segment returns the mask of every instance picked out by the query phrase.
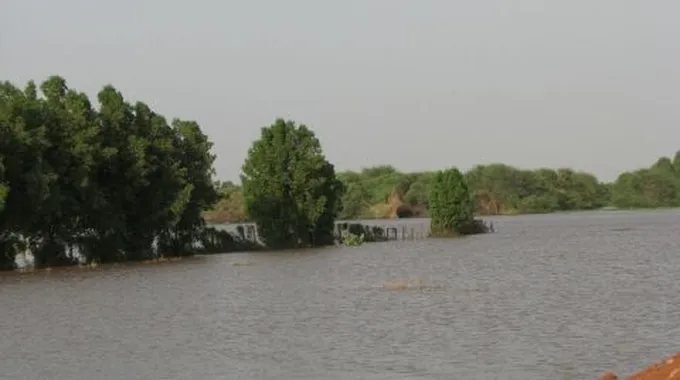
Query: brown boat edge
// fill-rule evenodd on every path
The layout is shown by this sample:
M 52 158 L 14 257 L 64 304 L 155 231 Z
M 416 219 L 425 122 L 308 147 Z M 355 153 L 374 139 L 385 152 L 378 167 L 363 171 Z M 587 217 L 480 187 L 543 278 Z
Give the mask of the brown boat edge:
M 680 380 L 680 352 L 679 352 L 669 358 L 659 361 L 632 375 L 627 378 L 629 380 Z M 620 378 L 612 372 L 608 372 L 601 376 L 599 380 L 624 380 Z

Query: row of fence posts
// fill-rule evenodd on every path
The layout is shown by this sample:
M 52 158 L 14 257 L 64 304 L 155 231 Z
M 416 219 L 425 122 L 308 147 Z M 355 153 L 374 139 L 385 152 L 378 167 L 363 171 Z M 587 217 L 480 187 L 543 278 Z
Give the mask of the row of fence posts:
M 239 237 L 245 241 L 258 242 L 257 229 L 255 224 L 241 224 L 236 227 L 237 232 Z
M 371 229 L 369 230 L 379 229 L 384 240 L 415 240 L 427 238 L 430 234 L 429 223 L 425 223 L 396 225 L 375 225 L 360 223 L 355 223 L 361 225 L 365 229 Z M 258 241 L 257 229 L 255 224 L 241 224 L 236 227 L 237 235 L 244 240 L 254 242 Z M 338 222 L 336 225 L 336 232 L 337 236 L 341 236 L 343 230 L 353 223 L 345 222 Z
M 412 226 L 404 225 L 399 226 L 380 226 L 385 233 L 386 240 L 414 240 L 423 239 L 429 236 L 429 230 L 422 225 L 417 228 Z
M 365 229 L 375 231 L 376 229 L 380 231 L 375 235 L 380 240 L 415 240 L 427 238 L 430 234 L 429 223 L 408 224 L 396 225 L 376 225 L 357 223 L 342 222 L 336 224 L 336 235 L 341 237 L 344 230 L 347 230 L 349 225 L 360 225 Z

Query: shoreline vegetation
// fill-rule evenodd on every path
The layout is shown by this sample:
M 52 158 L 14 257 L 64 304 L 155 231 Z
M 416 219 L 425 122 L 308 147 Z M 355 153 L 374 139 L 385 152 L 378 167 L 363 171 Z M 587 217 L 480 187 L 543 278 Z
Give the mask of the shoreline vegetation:
M 105 85 L 97 95 L 96 104 L 83 93 L 68 87 L 63 77 L 51 76 L 38 86 L 31 80 L 22 89 L 9 82 L 0 82 L 0 270 L 12 270 L 27 265 L 36 268 L 166 260 L 194 255 L 270 249 L 295 249 L 338 244 L 353 245 L 388 240 L 388 231 L 361 223 L 361 219 L 430 217 L 428 236 L 449 237 L 491 232 L 494 228 L 476 217 L 487 215 L 503 215 L 600 209 L 604 207 L 633 208 L 671 207 L 680 205 L 680 151 L 672 160 L 662 157 L 650 168 L 621 174 L 614 183 L 603 183 L 590 174 L 569 169 L 522 170 L 501 164 L 479 165 L 464 173 L 454 167 L 432 172 L 404 173 L 385 165 L 338 173 L 325 156 L 320 141 L 308 126 L 279 118 L 261 130 L 260 138 L 253 142 L 241 167 L 240 185 L 215 180 L 213 144 L 195 121 L 165 118 L 141 102 L 129 102 L 111 85 Z M 231 234 L 218 225 L 252 222 L 254 232 L 240 227 Z
M 220 199 L 213 181 L 215 156 L 211 153 L 212 143 L 195 121 L 167 119 L 142 102 L 129 103 L 112 85 L 105 85 L 96 96 L 97 106 L 83 93 L 70 88 L 62 77 L 51 76 L 38 86 L 31 80 L 21 89 L 6 81 L 0 83 L 0 269 L 11 270 L 19 266 L 39 268 L 147 261 L 161 258 L 168 259 L 203 253 L 255 249 L 254 244 L 222 231 L 207 227 L 202 214 Z
M 647 168 L 624 172 L 613 182 L 601 182 L 592 174 L 567 168 L 526 170 L 499 163 L 478 165 L 466 172 L 464 176 L 475 201 L 475 215 L 480 216 L 539 214 L 574 211 L 651 209 L 680 207 L 680 151 L 671 159 L 663 156 Z M 339 172 L 337 176 L 346 189 L 342 197 L 343 208 L 339 215 L 341 220 L 363 220 L 429 217 L 430 205 L 429 194 L 437 171 L 417 172 L 401 172 L 389 164 L 364 168 L 360 171 Z M 206 221 L 217 224 L 248 222 L 241 186 L 229 181 L 219 182 L 215 183 L 221 197 L 214 207 L 204 213 Z
M 612 183 L 602 183 L 592 174 L 566 169 L 524 170 L 501 164 L 479 165 L 464 173 L 454 167 L 432 172 L 403 173 L 388 165 L 336 173 L 333 165 L 325 159 L 319 140 L 307 126 L 280 118 L 261 130 L 261 137 L 253 143 L 242 167 L 241 184 L 214 181 L 212 143 L 195 121 L 164 118 L 142 102 L 129 103 L 112 85 L 105 85 L 98 94 L 96 108 L 86 94 L 69 88 L 63 78 L 52 75 L 38 87 L 32 80 L 21 89 L 8 82 L 0 82 L 0 270 L 15 270 L 19 259 L 32 262 L 26 269 L 48 272 L 55 268 L 74 270 L 177 262 L 193 255 L 269 249 L 295 249 L 341 244 L 352 246 L 389 239 L 384 229 L 351 220 L 430 217 L 430 236 L 442 238 L 492 232 L 494 228 L 475 216 L 591 210 L 613 207 L 619 209 L 680 207 L 680 151 L 671 159 L 663 157 L 649 168 L 623 173 Z M 680 354 L 635 374 L 630 379 L 649 380 L 680 378 Z M 255 234 L 241 226 L 233 233 L 215 228 L 210 224 L 240 223 L 255 222 Z M 410 284 L 390 284 L 395 289 L 410 288 Z M 232 265 L 247 266 L 251 262 L 239 262 Z M 616 379 L 610 372 L 601 378 Z
M 30 80 L 22 89 L 7 81 L 0 83 L 0 270 L 77 266 L 95 268 L 103 264 L 127 262 L 160 262 L 194 255 L 270 249 L 297 249 L 338 244 L 355 245 L 389 238 L 382 229 L 354 223 L 339 228 L 336 222 L 345 210 L 354 207 L 347 199 L 352 197 L 351 187 L 336 176 L 334 165 L 327 161 L 319 141 L 311 129 L 290 120 L 276 119 L 273 124 L 262 128 L 260 137 L 253 143 L 241 168 L 241 186 L 237 189 L 215 181 L 213 144 L 195 121 L 165 118 L 142 102 L 130 102 L 111 85 L 105 85 L 96 96 L 96 104 L 84 93 L 68 87 L 65 78 L 54 75 L 38 85 Z M 475 222 L 472 212 L 472 199 L 463 178 L 459 176 L 454 199 L 441 195 L 441 219 L 432 218 L 440 234 L 462 235 L 487 231 L 483 222 Z M 241 205 L 229 212 L 243 212 L 242 221 L 254 222 L 254 232 L 239 225 L 234 233 L 215 227 L 206 214 L 240 198 Z

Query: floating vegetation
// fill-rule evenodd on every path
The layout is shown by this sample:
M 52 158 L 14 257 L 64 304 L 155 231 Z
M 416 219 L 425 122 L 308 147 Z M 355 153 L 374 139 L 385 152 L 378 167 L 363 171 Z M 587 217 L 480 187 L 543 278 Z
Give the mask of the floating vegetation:
M 357 246 L 362 245 L 365 241 L 365 234 L 359 234 L 359 235 L 352 233 L 348 231 L 343 231 L 343 235 L 341 239 L 343 244 L 346 246 Z
M 350 235 L 363 236 L 362 243 L 367 242 L 373 242 L 386 241 L 388 240 L 384 230 L 378 226 L 369 226 L 358 223 L 339 223 L 337 226 L 339 233 L 339 240 L 344 243 L 344 236 Z

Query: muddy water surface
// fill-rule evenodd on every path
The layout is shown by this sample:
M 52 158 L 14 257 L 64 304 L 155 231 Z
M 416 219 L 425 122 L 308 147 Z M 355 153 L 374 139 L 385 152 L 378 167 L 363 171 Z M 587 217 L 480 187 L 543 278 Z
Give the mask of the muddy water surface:
M 99 379 L 293 379 L 595 379 L 607 369 L 626 375 L 678 350 L 680 329 L 680 211 L 657 212 L 610 212 L 494 218 L 496 234 L 456 240 L 428 240 L 367 244 L 360 247 L 323 249 L 314 251 L 224 255 L 197 258 L 175 263 L 85 271 L 76 269 L 29 275 L 0 275 L 0 379 L 86 380 Z

